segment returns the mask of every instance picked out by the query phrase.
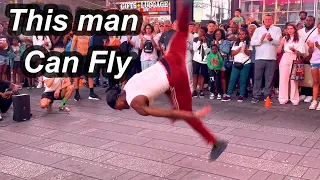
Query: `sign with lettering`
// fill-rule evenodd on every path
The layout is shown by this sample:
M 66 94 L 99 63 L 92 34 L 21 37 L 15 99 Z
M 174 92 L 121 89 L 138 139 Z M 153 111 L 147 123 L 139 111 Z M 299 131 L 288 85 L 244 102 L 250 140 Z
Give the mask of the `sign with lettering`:
M 140 11 L 143 15 L 169 15 L 170 13 L 170 1 L 168 0 L 160 0 L 156 1 L 145 1 L 127 2 L 120 2 L 116 4 L 120 5 L 120 9 L 136 9 Z

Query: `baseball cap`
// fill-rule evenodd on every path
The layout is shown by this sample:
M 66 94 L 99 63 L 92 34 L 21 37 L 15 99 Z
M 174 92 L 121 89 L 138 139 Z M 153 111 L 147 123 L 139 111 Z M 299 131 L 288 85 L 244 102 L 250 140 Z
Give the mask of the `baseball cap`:
M 118 86 L 114 86 L 107 89 L 106 99 L 107 103 L 111 108 L 115 109 L 116 103 L 121 92 L 121 90 Z

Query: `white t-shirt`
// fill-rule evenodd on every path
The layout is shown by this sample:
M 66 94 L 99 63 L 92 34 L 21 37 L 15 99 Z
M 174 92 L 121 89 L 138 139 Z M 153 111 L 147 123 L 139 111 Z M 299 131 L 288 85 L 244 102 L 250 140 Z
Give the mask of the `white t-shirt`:
M 140 56 L 140 61 L 155 60 L 159 59 L 158 58 L 156 46 L 155 48 L 154 46 L 153 51 L 152 53 L 145 53 L 143 48 L 142 50 L 141 57 Z M 143 45 L 147 40 L 151 40 L 151 37 L 147 35 L 144 35 L 144 38 L 142 39 L 143 41 Z M 159 38 L 158 36 L 154 36 L 154 40 L 157 45 L 158 45 Z M 139 42 L 141 42 L 140 40 Z
M 305 53 L 305 44 L 303 39 L 301 38 L 300 37 L 298 42 L 293 42 L 293 37 L 292 37 L 288 40 L 289 41 L 285 40 L 284 45 L 284 52 L 291 53 L 292 53 L 294 52 L 290 50 L 290 47 L 293 47 L 298 51 L 303 54 Z
M 320 64 L 320 52 L 319 48 L 315 47 L 314 46 L 314 51 L 312 55 L 312 59 L 311 57 L 310 62 L 312 64 Z M 312 42 L 314 43 L 318 41 L 319 45 L 320 43 L 320 34 L 318 34 L 318 35 L 312 38 L 311 41 Z
M 126 99 L 127 103 L 131 106 L 131 103 L 134 98 L 140 95 L 142 95 L 146 96 L 149 100 L 149 105 L 151 105 L 155 98 L 164 93 L 170 88 L 169 82 L 167 76 L 167 72 L 164 66 L 159 62 L 156 63 L 156 64 L 148 68 L 140 73 L 135 74 L 129 81 L 125 84 L 124 89 L 126 92 Z
M 250 54 L 248 57 L 247 53 L 246 55 L 243 49 L 239 52 L 239 53 L 234 56 L 234 62 L 244 63 L 247 64 L 251 63 Z M 237 44 L 235 42 L 232 48 L 232 50 L 238 50 L 239 48 L 244 46 L 245 44 L 245 42 L 240 42 L 239 45 L 235 45 Z M 253 49 L 251 45 L 250 45 L 248 49 L 249 50 L 251 50 L 252 52 Z
M 318 34 L 317 29 L 315 26 L 314 28 L 310 30 L 307 33 L 305 28 L 299 30 L 298 33 L 300 37 L 300 39 L 301 37 L 304 43 L 305 41 L 305 51 L 304 56 L 308 56 L 309 54 L 308 49 L 309 51 L 309 46 L 307 44 L 308 41 L 314 38 Z M 311 34 L 310 36 L 308 35 Z
M 54 78 L 54 81 L 50 88 L 46 86 L 46 83 L 44 83 L 45 89 L 44 93 L 45 92 L 53 92 L 57 90 L 57 89 L 63 85 L 64 79 L 65 78 Z M 50 79 L 52 78 L 48 78 L 43 76 L 43 81 Z

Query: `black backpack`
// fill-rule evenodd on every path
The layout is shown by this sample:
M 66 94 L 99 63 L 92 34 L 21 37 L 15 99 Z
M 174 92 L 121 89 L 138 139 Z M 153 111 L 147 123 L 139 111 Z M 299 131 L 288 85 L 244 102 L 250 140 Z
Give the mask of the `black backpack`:
M 147 53 L 152 53 L 154 50 L 154 48 L 151 40 L 146 40 L 146 42 L 144 44 L 144 52 Z

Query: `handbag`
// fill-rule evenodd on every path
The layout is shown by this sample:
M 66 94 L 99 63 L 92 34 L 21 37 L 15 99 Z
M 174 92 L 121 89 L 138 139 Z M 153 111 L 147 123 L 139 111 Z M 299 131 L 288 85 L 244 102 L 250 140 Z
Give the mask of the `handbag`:
M 313 86 L 313 80 L 311 72 L 311 66 L 308 64 L 304 64 L 305 77 L 304 80 L 299 82 L 299 86 L 302 87 L 307 87 L 312 88 Z
M 302 81 L 305 79 L 305 73 L 304 62 L 297 57 L 297 59 L 293 61 L 290 77 L 291 80 Z
M 246 61 L 242 63 L 238 62 L 234 62 L 234 67 L 240 70 L 243 69 L 245 63 L 249 61 L 251 59 L 247 59 Z

